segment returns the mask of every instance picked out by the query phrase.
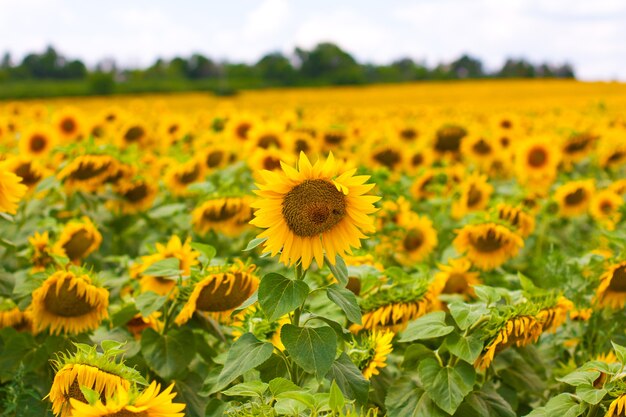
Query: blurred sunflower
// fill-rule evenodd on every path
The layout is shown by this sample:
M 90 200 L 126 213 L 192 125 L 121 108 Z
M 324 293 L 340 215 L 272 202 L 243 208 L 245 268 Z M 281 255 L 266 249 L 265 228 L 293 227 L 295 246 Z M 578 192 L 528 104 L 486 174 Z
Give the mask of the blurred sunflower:
M 175 321 L 179 325 L 186 323 L 196 311 L 206 312 L 218 318 L 225 319 L 229 317 L 231 312 L 238 307 L 256 291 L 259 281 L 253 273 L 256 267 L 254 265 L 246 266 L 240 263 L 232 266 L 225 272 L 211 273 L 195 284 L 191 293 Z
M 55 373 L 54 380 L 49 393 L 46 398 L 52 403 L 52 411 L 58 417 L 68 417 L 73 415 L 73 409 L 79 402 L 86 405 L 87 401 L 80 388 L 84 387 L 92 390 L 100 395 L 101 400 L 111 399 L 119 387 L 129 389 L 132 384 L 141 378 L 137 371 L 126 366 L 122 363 L 115 363 L 115 357 L 120 353 L 104 349 L 104 353 L 98 353 L 95 346 L 91 346 L 80 344 L 75 344 L 77 351 L 72 355 L 61 353 L 52 363 Z
M 303 129 L 298 129 L 287 133 L 290 137 L 287 144 L 290 144 L 293 151 L 294 156 L 296 157 L 302 152 L 308 155 L 316 154 L 319 150 L 319 144 L 317 139 L 314 133 Z
M 626 304 L 626 261 L 609 266 L 608 268 L 600 277 L 600 283 L 596 291 L 596 301 L 600 307 L 608 307 L 614 309 L 623 309 Z
M 39 159 L 25 155 L 17 155 L 7 159 L 7 160 L 3 162 L 3 167 L 12 172 L 22 179 L 22 184 L 26 185 L 31 192 L 42 179 L 46 178 L 51 172 L 37 160 Z
M 581 133 L 574 134 L 565 140 L 562 145 L 562 151 L 563 161 L 566 167 L 570 167 L 574 164 L 582 160 L 592 152 L 595 144 L 600 137 L 589 132 L 583 132 Z
M 81 190 L 87 192 L 93 192 L 103 185 L 104 181 L 111 173 L 117 164 L 117 162 L 112 156 L 106 155 L 82 155 L 76 157 L 61 169 L 57 174 L 57 178 L 62 181 L 68 190 Z
M 559 206 L 559 212 L 562 217 L 574 217 L 586 213 L 590 202 L 593 196 L 595 188 L 593 180 L 582 180 L 580 181 L 571 181 L 557 188 L 554 194 L 554 198 Z
M 0 163 L 0 213 L 16 214 L 17 210 L 20 201 L 24 196 L 28 190 L 28 187 L 22 183 L 22 178 L 18 176 L 6 168 L 5 168 L 4 163 Z
M 192 212 L 192 221 L 194 230 L 200 234 L 206 234 L 211 231 L 223 233 L 229 236 L 237 236 L 247 227 L 251 217 L 251 208 L 252 198 L 247 195 L 242 197 L 227 197 L 217 198 L 206 201 Z
M 456 124 L 445 124 L 436 131 L 434 143 L 434 149 L 438 155 L 443 156 L 447 155 L 456 158 L 460 155 L 461 144 L 464 137 L 466 137 L 468 133 L 464 126 Z
M 154 381 L 140 393 L 129 390 L 122 386 L 118 386 L 113 396 L 104 398 L 106 400 L 99 399 L 95 404 L 90 404 L 74 399 L 70 399 L 72 410 L 70 417 L 181 417 L 185 416 L 184 410 L 187 405 L 180 403 L 172 403 L 177 394 L 172 392 L 174 386 L 173 382 L 165 391 L 160 392 L 160 385 Z
M 94 284 L 92 278 L 86 274 L 78 275 L 68 271 L 58 271 L 51 275 L 33 292 L 31 306 L 34 327 L 36 332 L 42 331 L 49 327 L 52 334 L 77 334 L 96 329 L 102 320 L 108 316 L 109 291 Z
M 406 156 L 404 159 L 404 168 L 406 172 L 412 175 L 418 172 L 424 168 L 430 167 L 432 165 L 434 158 L 432 150 L 424 146 L 412 146 L 406 151 Z
M 234 138 L 237 142 L 244 143 L 248 141 L 249 135 L 250 130 L 254 127 L 261 122 L 257 118 L 250 115 L 238 114 L 236 118 L 229 120 L 227 126 L 230 136 Z
M 130 333 L 134 336 L 135 339 L 140 339 L 142 331 L 148 328 L 154 329 L 155 331 L 160 332 L 163 330 L 164 323 L 159 319 L 161 315 L 160 311 L 155 311 L 147 317 L 144 317 L 139 313 L 134 316 L 125 324 Z
M 189 161 L 171 166 L 166 173 L 164 180 L 173 194 L 177 196 L 185 196 L 189 194 L 187 187 L 193 183 L 202 180 L 204 176 L 204 165 L 196 159 L 191 159 Z
M 8 327 L 11 327 L 19 331 L 25 331 L 29 332 L 32 331 L 32 314 L 29 310 L 23 311 L 11 300 L 0 297 L 0 329 Z
M 88 217 L 84 217 L 79 220 L 72 220 L 65 225 L 60 235 L 53 248 L 53 252 L 57 254 L 63 254 L 69 258 L 71 262 L 78 264 L 90 254 L 98 249 L 102 241 L 102 236 L 96 227 Z
M 621 217 L 620 209 L 624 203 L 624 200 L 621 196 L 610 189 L 605 189 L 595 193 L 589 206 L 589 212 L 594 219 L 609 230 L 614 230 L 616 224 L 620 221 Z
M 614 399 L 611 403 L 607 412 L 604 417 L 620 417 L 626 414 L 626 394 L 621 394 L 620 396 Z
M 434 279 L 435 285 L 441 286 L 440 294 L 457 294 L 462 295 L 465 299 L 469 299 L 475 296 L 473 286 L 482 284 L 478 272 L 470 272 L 471 264 L 467 259 L 463 258 L 457 259 L 450 259 L 447 265 L 439 264 L 438 267 L 440 271 L 435 274 Z
M 125 180 L 121 181 L 116 185 L 115 190 L 121 199 L 115 205 L 122 213 L 129 214 L 145 211 L 150 208 L 153 204 L 158 192 L 158 188 L 153 182 L 143 179 L 138 179 L 134 180 Z
M 228 145 L 224 144 L 219 144 L 215 143 L 207 146 L 203 153 L 203 158 L 205 166 L 208 170 L 216 170 L 222 168 L 228 164 L 231 156 L 232 150 Z
M 143 149 L 149 146 L 151 139 L 151 132 L 147 125 L 143 121 L 135 120 L 131 120 L 122 125 L 116 137 L 118 146 L 123 148 L 135 144 L 141 149 Z
M 402 144 L 389 142 L 377 145 L 370 148 L 366 147 L 369 163 L 366 165 L 373 167 L 385 167 L 392 173 L 397 172 L 404 166 L 405 153 Z
M 296 158 L 282 150 L 275 148 L 264 149 L 262 148 L 257 148 L 252 153 L 247 160 L 250 169 L 257 180 L 263 180 L 259 173 L 260 170 L 277 171 L 281 171 L 281 162 L 291 165 L 295 162 Z
M 519 143 L 516 147 L 514 156 L 515 162 L 515 172 L 519 182 L 524 185 L 530 185 L 540 189 L 544 189 L 550 185 L 555 179 L 558 165 L 561 160 L 561 151 L 553 142 L 550 137 L 538 137 L 536 138 L 527 138 Z
M 561 326 L 566 320 L 569 313 L 574 309 L 574 305 L 571 301 L 561 295 L 553 304 L 541 309 L 536 316 L 537 320 L 542 326 L 542 332 L 556 332 L 557 328 Z
M 375 375 L 379 375 L 381 369 L 387 366 L 387 356 L 393 351 L 392 340 L 395 334 L 390 331 L 378 331 L 374 330 L 368 334 L 361 337 L 359 341 L 356 341 L 349 351 L 349 356 L 361 371 L 365 379 L 369 380 Z
M 35 232 L 33 236 L 29 237 L 28 240 L 31 247 L 31 262 L 32 266 L 31 273 L 42 272 L 46 269 L 46 267 L 54 262 L 52 255 L 59 255 L 64 256 L 64 253 L 55 252 L 55 250 L 51 244 L 49 239 L 49 235 L 47 231 L 43 232 L 44 233 Z
M 54 116 L 54 126 L 61 139 L 66 142 L 81 139 L 83 125 L 83 121 L 84 117 L 78 109 L 67 107 L 57 112 Z
M 265 149 L 276 148 L 284 151 L 290 149 L 291 146 L 288 141 L 290 137 L 285 134 L 284 128 L 277 123 L 258 123 L 248 131 L 246 145 L 248 152 L 252 152 L 257 149 Z
M 56 144 L 56 137 L 53 131 L 48 126 L 42 125 L 37 125 L 31 127 L 21 136 L 19 146 L 21 154 L 41 158 L 45 157 L 54 147 Z
M 265 229 L 258 237 L 267 239 L 264 243 L 263 253 L 269 252 L 273 257 L 281 251 L 280 260 L 287 265 L 291 265 L 301 260 L 303 268 L 307 269 L 314 257 L 320 268 L 323 263 L 325 250 L 329 261 L 334 264 L 336 256 L 351 252 L 351 247 L 361 247 L 360 239 L 367 238 L 362 232 L 374 232 L 373 219 L 367 215 L 377 211 L 373 204 L 381 198 L 365 194 L 373 188 L 375 184 L 365 184 L 369 176 L 355 176 L 355 168 L 337 176 L 337 165 L 331 153 L 325 163 L 320 159 L 312 166 L 305 154 L 301 152 L 298 170 L 283 164 L 281 172 L 260 171 L 264 182 L 256 185 L 260 188 L 254 192 L 262 198 L 253 203 L 252 207 L 256 208 L 255 217 L 250 223 Z
M 496 207 L 497 214 L 499 219 L 506 222 L 523 238 L 528 237 L 535 230 L 535 217 L 528 213 L 520 206 L 515 207 L 505 203 L 499 203 Z
M 453 242 L 456 249 L 461 253 L 465 253 L 469 261 L 482 270 L 491 270 L 501 265 L 511 258 L 517 255 L 520 249 L 524 246 L 524 242 L 521 237 L 504 226 L 494 223 L 485 223 L 483 224 L 467 225 L 460 229 L 456 230 L 457 235 Z
M 401 264 L 405 266 L 412 266 L 428 257 L 438 244 L 437 233 L 430 219 L 424 216 L 420 216 L 412 211 L 402 213 L 399 217 L 398 224 L 400 231 L 400 239 L 394 251 L 394 258 Z
M 507 320 L 500 325 L 494 336 L 489 339 L 483 351 L 476 361 L 474 365 L 478 370 L 484 370 L 489 367 L 494 358 L 495 354 L 513 345 L 520 347 L 536 342 L 541 334 L 543 329 L 542 325 L 535 317 L 527 315 L 517 315 Z
M 251 331 L 259 340 L 268 341 L 272 343 L 277 350 L 284 351 L 285 348 L 280 338 L 282 325 L 290 323 L 289 315 L 285 315 L 273 321 L 269 321 L 263 311 L 258 308 L 255 303 L 233 316 L 232 320 L 229 324 L 232 329 L 232 337 L 236 340 L 244 334 Z
M 196 259 L 201 255 L 191 247 L 191 241 L 189 238 L 183 243 L 179 237 L 175 235 L 169 239 L 167 244 L 156 243 L 157 253 L 141 257 L 141 262 L 132 266 L 130 271 L 131 277 L 136 278 L 140 277 L 140 285 L 142 292 L 152 291 L 160 295 L 167 295 L 176 285 L 176 280 L 165 277 L 156 277 L 143 274 L 150 266 L 158 261 L 170 258 L 175 258 L 179 260 L 179 265 L 178 269 L 183 271 L 183 275 L 189 276 L 191 272 L 191 268 L 200 262 Z
M 474 173 L 462 182 L 460 186 L 460 197 L 452 203 L 452 210 L 451 214 L 454 219 L 461 219 L 468 213 L 481 211 L 485 209 L 493 192 L 493 186 L 487 182 L 487 176 Z
M 482 135 L 468 135 L 463 141 L 461 145 L 461 152 L 464 158 L 470 161 L 483 171 L 488 170 L 495 158 L 499 156 L 502 150 L 499 144 L 494 140 Z
M 626 143 L 624 140 L 624 135 L 623 131 L 614 129 L 604 133 L 597 149 L 597 157 L 599 166 L 605 169 L 617 169 L 626 162 Z

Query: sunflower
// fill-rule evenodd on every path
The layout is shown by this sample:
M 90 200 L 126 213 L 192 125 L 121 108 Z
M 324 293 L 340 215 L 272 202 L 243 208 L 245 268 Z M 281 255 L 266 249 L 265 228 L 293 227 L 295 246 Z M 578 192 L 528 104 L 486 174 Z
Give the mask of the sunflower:
M 455 157 L 459 155 L 463 138 L 468 134 L 467 130 L 462 126 L 455 124 L 446 124 L 438 129 L 435 134 L 434 149 L 440 156 L 449 155 Z
M 554 305 L 541 309 L 536 316 L 537 320 L 542 326 L 542 332 L 556 332 L 557 328 L 561 326 L 566 320 L 570 312 L 574 306 L 572 302 L 563 296 L 559 297 Z
M 398 225 L 401 231 L 401 237 L 394 252 L 395 259 L 401 264 L 405 266 L 411 266 L 425 259 L 433 250 L 438 245 L 437 233 L 432 224 L 432 222 L 427 216 L 420 216 L 413 212 L 409 211 L 401 214 L 398 221 Z
M 485 170 L 489 168 L 496 157 L 497 157 L 502 153 L 502 149 L 498 142 L 490 138 L 483 135 L 470 135 L 464 139 L 461 145 L 461 152 L 465 159 L 472 161 L 475 165 L 483 170 Z
M 608 188 L 612 191 L 621 196 L 626 195 L 626 179 L 618 179 L 611 183 Z
M 286 350 L 280 338 L 282 325 L 290 323 L 289 315 L 285 315 L 273 321 L 269 321 L 264 313 L 254 304 L 233 316 L 232 322 L 230 324 L 232 337 L 236 340 L 245 333 L 250 332 L 261 340 L 271 342 L 275 348 L 281 351 Z
M 626 304 L 626 261 L 612 265 L 600 276 L 600 283 L 596 291 L 596 301 L 600 307 L 608 307 L 614 309 L 623 309 Z
M 216 170 L 221 168 L 225 166 L 229 163 L 231 157 L 232 151 L 228 145 L 224 144 L 211 143 L 205 148 L 203 152 L 203 159 L 205 166 L 208 170 Z
M 398 285 L 384 288 L 371 294 L 360 302 L 362 313 L 362 325 L 352 324 L 349 329 L 352 333 L 357 333 L 364 329 L 368 330 L 387 329 L 397 333 L 407 327 L 408 322 L 426 314 L 434 308 L 437 295 L 436 291 L 429 287 L 428 283 L 420 281 L 410 288 Z
M 362 373 L 365 379 L 369 380 L 375 375 L 379 375 L 381 369 L 387 366 L 387 356 L 393 351 L 392 340 L 395 334 L 390 331 L 377 331 L 375 330 L 366 336 L 364 335 L 359 342 L 357 342 L 351 351 L 350 356 Z
M 560 215 L 564 217 L 573 217 L 581 215 L 587 212 L 587 209 L 594 193 L 595 188 L 593 180 L 582 180 L 580 181 L 571 181 L 561 186 L 554 192 L 554 199 L 558 202 Z
M 23 311 L 11 300 L 0 297 L 0 329 L 8 327 L 11 327 L 19 331 L 32 331 L 32 315 L 29 310 Z
M 64 253 L 55 252 L 55 250 L 50 243 L 48 231 L 41 233 L 35 232 L 33 236 L 29 237 L 28 240 L 31 246 L 31 263 L 32 265 L 31 272 L 35 273 L 44 271 L 48 265 L 54 263 L 53 254 L 58 255 L 64 255 Z
M 65 225 L 58 240 L 54 245 L 53 249 L 54 253 L 63 254 L 69 258 L 73 263 L 78 264 L 90 254 L 98 249 L 102 241 L 102 236 L 96 227 L 88 217 L 84 217 L 80 220 L 75 220 L 71 221 Z
M 517 315 L 502 323 L 494 337 L 489 340 L 480 356 L 479 356 L 474 365 L 478 370 L 484 370 L 489 367 L 494 358 L 495 354 L 506 348 L 514 345 L 520 347 L 524 346 L 537 341 L 542 332 L 543 326 L 535 317 L 528 315 Z
M 569 314 L 570 319 L 573 321 L 588 321 L 593 313 L 593 309 L 591 308 L 580 308 L 578 309 L 572 309 Z
M 404 165 L 405 154 L 401 144 L 385 143 L 373 147 L 367 150 L 369 162 L 368 166 L 377 167 L 377 166 L 386 168 L 391 172 L 397 172 L 399 168 Z
M 54 125 L 59 136 L 66 141 L 72 141 L 80 138 L 82 134 L 82 122 L 83 116 L 80 111 L 74 108 L 66 107 L 54 115 Z
M 72 355 L 61 353 L 52 363 L 56 373 L 49 393 L 46 398 L 52 403 L 52 409 L 54 414 L 59 417 L 67 417 L 72 415 L 73 409 L 77 404 L 85 404 L 87 401 L 80 388 L 84 387 L 95 391 L 104 400 L 111 398 L 119 388 L 129 389 L 132 383 L 139 382 L 141 378 L 137 371 L 126 366 L 122 363 L 116 363 L 115 358 L 119 354 L 119 350 L 109 350 L 104 347 L 102 353 L 97 352 L 96 347 L 80 344 L 75 344 L 77 351 Z
M 424 146 L 411 146 L 406 154 L 406 156 L 404 159 L 404 167 L 405 171 L 411 174 L 417 173 L 420 169 L 429 167 L 432 165 L 434 158 L 432 150 Z
M 295 162 L 296 158 L 290 154 L 285 153 L 285 151 L 273 147 L 267 149 L 259 148 L 255 149 L 247 160 L 249 168 L 255 175 L 255 179 L 262 180 L 258 172 L 262 170 L 275 171 L 279 171 L 281 168 L 281 162 L 291 165 Z
M 626 143 L 623 138 L 624 134 L 623 131 L 612 130 L 606 132 L 602 137 L 600 144 L 597 149 L 597 157 L 599 166 L 605 169 L 616 169 L 626 162 Z
M 461 294 L 466 300 L 475 296 L 473 286 L 483 284 L 479 277 L 479 273 L 475 272 L 470 272 L 471 264 L 467 259 L 463 258 L 450 260 L 448 265 L 438 264 L 439 271 L 434 277 L 435 284 L 441 287 L 440 294 Z
M 256 126 L 259 122 L 256 118 L 248 115 L 244 115 L 240 114 L 235 119 L 229 120 L 227 126 L 229 133 L 231 137 L 235 138 L 235 140 L 242 143 L 247 142 L 249 135 L 251 129 Z
M 561 159 L 561 152 L 552 139 L 548 137 L 539 137 L 535 138 L 528 138 L 520 142 L 516 148 L 514 156 L 515 162 L 515 172 L 519 182 L 524 185 L 529 185 L 543 189 L 547 188 L 555 179 L 558 165 Z
M 474 173 L 465 180 L 462 183 L 460 187 L 460 197 L 452 203 L 452 217 L 455 219 L 462 219 L 467 213 L 483 211 L 487 206 L 490 197 L 493 192 L 493 187 L 487 181 L 487 176 Z
M 248 139 L 246 143 L 249 153 L 257 149 L 267 149 L 274 148 L 284 150 L 290 149 L 291 147 L 288 141 L 290 137 L 286 135 L 283 127 L 276 123 L 265 123 L 261 124 L 257 124 L 247 133 Z
M 288 143 L 291 147 L 293 151 L 294 156 L 296 157 L 302 152 L 308 155 L 312 155 L 319 152 L 319 144 L 314 132 L 309 131 L 305 129 L 298 129 L 286 133 L 289 135 Z
M 604 417 L 620 417 L 626 415 L 626 394 L 622 394 L 612 401 L 607 412 Z
M 569 166 L 582 160 L 593 151 L 593 148 L 599 137 L 589 132 L 584 132 L 580 133 L 574 134 L 563 142 L 562 147 L 563 162 L 568 166 Z
M 252 207 L 256 208 L 255 217 L 250 223 L 267 230 L 257 236 L 265 239 L 263 252 L 274 256 L 281 251 L 280 260 L 289 266 L 301 260 L 303 268 L 307 269 L 314 257 L 319 266 L 322 267 L 325 251 L 330 262 L 334 264 L 336 256 L 351 252 L 351 247 L 361 247 L 360 239 L 366 238 L 363 232 L 374 232 L 373 219 L 367 215 L 377 211 L 373 204 L 381 198 L 365 194 L 373 188 L 375 184 L 365 184 L 369 176 L 354 176 L 356 168 L 337 175 L 337 166 L 331 152 L 325 163 L 320 159 L 312 166 L 305 154 L 301 152 L 298 170 L 283 164 L 281 172 L 260 171 L 264 183 L 258 184 L 259 190 L 255 191 L 261 198 L 253 203 Z
M 410 190 L 413 197 L 418 200 L 426 200 L 435 196 L 436 194 L 435 190 L 441 183 L 441 175 L 439 170 L 432 168 L 427 168 L 416 178 L 412 185 Z
M 453 242 L 456 249 L 461 253 L 465 253 L 468 260 L 482 270 L 491 270 L 501 265 L 511 258 L 517 255 L 519 251 L 524 245 L 523 239 L 518 235 L 507 228 L 501 225 L 493 223 L 486 223 L 482 224 L 467 225 L 460 229 L 456 230 L 457 235 Z
M 62 181 L 68 190 L 72 190 L 76 189 L 88 192 L 93 192 L 102 186 L 104 182 L 109 176 L 117 165 L 117 161 L 112 156 L 106 155 L 82 155 L 75 158 L 57 173 L 57 178 Z
M 589 212 L 594 219 L 609 230 L 615 230 L 615 224 L 619 222 L 621 218 L 620 208 L 625 203 L 622 197 L 609 188 L 597 192 L 594 195 L 589 206 Z
M 172 392 L 174 386 L 173 382 L 165 391 L 160 392 L 160 385 L 153 381 L 145 390 L 140 393 L 136 393 L 128 389 L 121 385 L 117 387 L 115 394 L 104 401 L 100 398 L 95 404 L 90 404 L 71 398 L 70 403 L 72 407 L 70 417 L 184 417 L 185 404 L 177 403 L 172 402 L 177 394 Z
M 23 179 L 18 176 L 6 168 L 5 168 L 4 163 L 0 163 L 0 213 L 16 214 L 19 202 L 28 190 L 27 186 L 21 183 Z
M 251 206 L 252 198 L 247 195 L 242 197 L 225 197 L 213 199 L 206 201 L 192 212 L 192 220 L 194 228 L 199 234 L 206 234 L 211 231 L 220 232 L 233 237 L 237 236 L 246 228 L 251 217 Z
M 56 137 L 53 131 L 48 126 L 36 125 L 38 126 L 33 126 L 26 130 L 20 138 L 19 149 L 20 147 L 20 154 L 41 158 L 48 154 L 54 147 L 56 143 Z
M 515 207 L 504 203 L 499 203 L 496 207 L 497 215 L 499 219 L 508 223 L 521 237 L 526 238 L 535 230 L 535 217 L 528 213 L 520 206 Z
M 152 291 L 160 295 L 167 295 L 176 285 L 176 281 L 165 277 L 156 277 L 143 274 L 150 266 L 158 261 L 170 258 L 176 258 L 180 261 L 178 269 L 183 271 L 183 275 L 189 276 L 191 272 L 191 268 L 200 262 L 196 259 L 201 255 L 191 247 L 191 241 L 189 238 L 183 243 L 178 236 L 172 236 L 166 245 L 160 243 L 156 243 L 157 253 L 141 257 L 141 263 L 136 264 L 131 267 L 131 277 L 136 278 L 141 277 L 140 281 L 140 285 L 143 292 Z
M 176 164 L 169 168 L 165 175 L 165 181 L 172 193 L 177 196 L 185 196 L 189 194 L 187 187 L 193 183 L 203 179 L 205 169 L 203 164 L 198 159 L 192 159 L 184 163 Z
M 115 190 L 120 197 L 120 201 L 118 201 L 116 205 L 122 213 L 130 214 L 144 211 L 152 207 L 158 191 L 157 187 L 154 183 L 144 179 L 137 179 L 135 180 L 125 180 L 121 181 L 116 185 Z
M 321 138 L 322 151 L 330 151 L 346 147 L 351 141 L 349 132 L 343 129 L 333 128 L 323 132 L 322 131 Z
M 117 145 L 123 148 L 131 145 L 136 144 L 142 149 L 151 143 L 151 131 L 145 123 L 141 121 L 136 120 L 134 121 L 129 121 L 122 125 L 117 135 Z
M 39 288 L 33 292 L 31 306 L 35 331 L 39 332 L 49 327 L 52 334 L 77 334 L 96 329 L 102 320 L 108 316 L 109 291 L 92 283 L 92 278 L 86 274 L 78 275 L 68 271 L 57 271 L 46 279 Z
M 184 139 L 190 132 L 190 127 L 187 119 L 179 115 L 169 115 L 159 122 L 158 133 L 161 139 L 164 149 L 176 144 Z
M 6 160 L 3 164 L 4 168 L 12 172 L 22 179 L 22 184 L 26 185 L 31 192 L 43 178 L 48 176 L 49 172 L 38 160 L 33 157 L 22 155 L 17 156 L 14 156 Z

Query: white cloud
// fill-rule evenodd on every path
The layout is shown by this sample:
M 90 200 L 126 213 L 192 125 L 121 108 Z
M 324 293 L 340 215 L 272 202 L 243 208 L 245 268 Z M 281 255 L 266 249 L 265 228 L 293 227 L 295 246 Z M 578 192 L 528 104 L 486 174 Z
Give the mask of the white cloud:
M 278 33 L 283 27 L 290 15 L 290 9 L 288 0 L 264 0 L 257 8 L 252 10 L 246 18 L 246 22 L 242 32 L 245 39 L 253 39 Z

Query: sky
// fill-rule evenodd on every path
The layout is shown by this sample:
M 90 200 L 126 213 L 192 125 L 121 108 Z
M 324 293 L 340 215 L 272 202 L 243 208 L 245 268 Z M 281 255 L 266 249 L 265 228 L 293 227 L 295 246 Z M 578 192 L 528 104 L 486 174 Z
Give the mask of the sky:
M 586 80 L 626 80 L 626 0 L 348 0 L 175 0 L 118 0 L 96 1 L 72 0 L 0 0 L 0 52 L 10 51 L 14 59 L 21 59 L 26 53 L 43 50 L 48 44 L 70 58 L 79 58 L 92 65 L 105 58 L 113 58 L 124 67 L 148 66 L 158 57 L 187 56 L 196 52 L 218 60 L 253 63 L 268 52 L 291 53 L 296 46 L 310 48 L 322 41 L 334 42 L 355 56 L 359 61 L 381 64 L 406 56 L 431 65 L 454 60 L 464 53 L 480 58 L 489 70 L 499 69 L 507 57 L 523 57 L 534 62 L 572 63 L 579 78 Z

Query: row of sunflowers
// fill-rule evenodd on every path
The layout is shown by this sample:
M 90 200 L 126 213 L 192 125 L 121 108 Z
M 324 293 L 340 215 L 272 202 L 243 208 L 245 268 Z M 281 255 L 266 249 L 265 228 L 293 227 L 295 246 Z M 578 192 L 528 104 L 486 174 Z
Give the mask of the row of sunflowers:
M 237 416 L 555 416 L 620 416 L 626 414 L 626 332 L 626 204 L 626 120 L 621 112 L 625 99 L 568 100 L 560 84 L 522 84 L 533 95 L 539 90 L 552 97 L 544 103 L 533 96 L 514 102 L 499 99 L 497 106 L 469 94 L 462 105 L 439 97 L 433 106 L 409 102 L 415 88 L 380 87 L 358 91 L 304 91 L 282 99 L 272 92 L 215 102 L 194 96 L 0 103 L 0 416 L 112 417 Z M 380 104 L 375 99 L 392 95 L 399 104 Z M 572 89 L 590 86 L 571 82 Z

